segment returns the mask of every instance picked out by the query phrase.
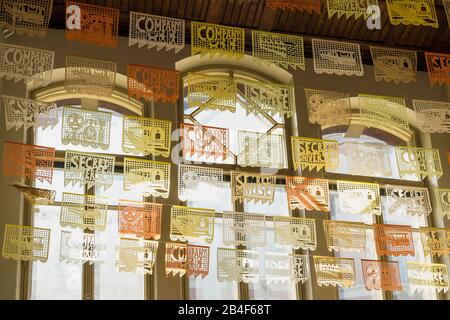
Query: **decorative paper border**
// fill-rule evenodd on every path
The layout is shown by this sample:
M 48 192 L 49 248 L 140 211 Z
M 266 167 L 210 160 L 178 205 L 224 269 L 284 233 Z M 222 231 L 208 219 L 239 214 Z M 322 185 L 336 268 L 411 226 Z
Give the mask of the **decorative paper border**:
M 212 194 L 217 194 L 221 192 L 221 188 L 223 185 L 223 169 L 185 165 L 180 164 L 178 167 L 178 197 L 181 201 L 185 201 L 189 200 L 193 201 L 198 200 L 200 201 L 210 199 Z
M 427 26 L 435 28 L 439 28 L 439 22 L 437 16 L 435 7 L 434 0 L 387 0 L 386 3 L 390 20 L 393 25 L 397 25 L 401 24 L 406 25 L 412 25 L 419 26 L 417 25 Z
M 363 223 L 350 222 L 326 220 L 323 220 L 323 224 L 324 228 L 327 247 L 330 252 L 334 251 L 339 252 L 339 251 L 362 252 L 366 251 L 366 225 Z
M 417 119 L 419 123 L 420 131 L 428 133 L 450 133 L 450 102 L 427 101 L 425 100 L 413 100 L 413 104 Z
M 305 88 L 306 102 L 308 108 L 309 120 L 312 123 L 316 123 L 323 126 L 340 125 L 349 125 L 352 117 L 352 110 L 350 100 L 350 94 L 324 90 L 310 89 Z
M 406 268 L 411 291 L 414 293 L 415 291 L 419 292 L 426 291 L 434 291 L 438 293 L 442 292 L 445 293 L 448 291 L 449 285 L 449 281 L 447 268 L 445 264 L 423 263 L 414 262 L 406 261 Z
M 48 260 L 51 230 L 49 229 L 6 224 L 5 227 L 4 239 L 2 253 L 2 258 L 25 261 L 39 261 L 44 263 Z
M 399 267 L 399 263 L 395 261 L 391 261 L 371 260 L 362 259 L 361 262 L 365 286 L 367 290 L 398 291 L 400 292 L 403 291 Z
M 239 245 L 252 247 L 255 246 L 265 246 L 266 242 L 266 219 L 265 215 L 252 213 L 238 212 L 223 212 L 223 244 L 227 246 L 230 245 L 238 246 Z
M 328 171 L 336 170 L 339 166 L 339 145 L 337 141 L 331 140 L 324 140 L 312 138 L 297 137 L 291 136 L 292 158 L 294 165 L 294 170 L 300 169 L 304 170 L 308 169 L 310 171 L 314 170 L 319 171 L 324 168 Z
M 119 199 L 118 210 L 118 232 L 121 234 L 128 234 L 140 238 L 160 240 L 161 234 L 162 204 L 153 203 L 136 201 Z
M 422 216 L 420 215 L 428 216 L 432 211 L 432 209 L 428 190 L 427 188 L 419 187 L 397 186 L 393 185 L 386 185 L 385 188 L 386 192 L 387 206 L 390 214 L 395 214 L 397 211 L 405 215 L 415 215 Z
M 322 179 L 299 177 L 286 177 L 286 189 L 289 208 L 291 211 L 295 209 L 313 211 L 311 210 L 326 212 L 330 212 L 329 184 L 328 180 Z
M 260 265 L 258 252 L 253 251 L 236 249 L 218 248 L 217 251 L 217 280 L 220 282 L 232 282 L 257 283 L 259 280 L 259 271 Z
M 182 206 L 172 206 L 171 210 L 170 239 L 173 241 L 203 241 L 207 243 L 212 243 L 214 239 L 214 231 L 215 211 L 210 209 L 193 208 Z
M 374 232 L 376 247 L 378 255 L 383 256 L 406 256 L 408 255 L 415 256 L 414 241 L 411 226 L 402 225 L 374 224 Z
M 380 189 L 378 184 L 370 183 L 363 183 L 348 181 L 337 181 L 337 186 L 340 209 L 344 212 L 355 214 L 364 214 L 381 215 L 381 208 Z
M 375 81 L 384 81 L 388 83 L 393 82 L 397 84 L 402 83 L 416 82 L 417 68 L 417 51 L 403 50 L 380 47 L 374 47 L 370 47 L 374 69 Z
M 421 240 L 424 252 L 426 256 L 430 255 L 431 257 L 435 255 L 439 258 L 441 255 L 446 256 L 450 254 L 450 228 L 440 228 L 420 227 L 419 231 L 421 236 Z
M 106 230 L 107 221 L 108 205 L 107 198 L 95 196 L 63 192 L 61 205 L 60 226 L 65 227 L 78 228 L 82 230 L 87 229 L 93 231 L 97 230 L 102 231 Z
M 260 202 L 263 204 L 267 202 L 269 205 L 273 203 L 276 187 L 276 177 L 272 175 L 266 175 L 247 172 L 243 172 L 231 171 L 230 175 L 231 177 L 232 201 L 238 201 L 239 203 L 248 202 L 252 202 L 256 203 Z
M 316 276 L 317 283 L 319 287 L 323 286 L 328 286 L 330 285 L 336 287 L 349 288 L 355 286 L 355 268 L 354 259 L 342 258 L 329 257 L 321 256 L 313 256 Z
M 317 240 L 315 219 L 291 217 L 280 217 L 274 216 L 273 218 L 275 238 L 275 243 L 282 245 L 292 246 L 292 248 L 297 250 L 300 249 L 315 251 L 317 247 Z
M 119 244 L 116 248 L 116 266 L 119 272 L 123 272 L 139 274 L 153 274 L 153 269 L 156 259 L 159 242 L 155 241 L 139 239 L 125 238 L 119 238 Z

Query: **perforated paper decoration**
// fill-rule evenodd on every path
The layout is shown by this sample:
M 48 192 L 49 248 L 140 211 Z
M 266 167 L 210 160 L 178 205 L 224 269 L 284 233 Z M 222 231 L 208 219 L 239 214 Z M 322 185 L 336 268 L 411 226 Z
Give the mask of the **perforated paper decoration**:
M 385 188 L 386 191 L 387 205 L 390 214 L 395 215 L 409 215 L 413 216 L 415 215 L 422 216 L 420 215 L 428 216 L 432 211 L 428 190 L 427 188 L 402 186 L 386 185 Z
M 358 252 L 364 252 L 366 249 L 366 225 L 363 223 L 324 220 L 323 223 L 327 245 L 328 250 L 332 252 L 333 250 L 337 252 L 341 251 Z
M 128 64 L 128 94 L 130 98 L 133 97 L 137 99 L 143 99 L 147 101 L 159 101 L 173 103 L 179 100 L 180 86 L 180 75 L 179 71 L 151 67 L 140 65 Z
M 376 81 L 384 81 L 388 83 L 393 82 L 397 84 L 402 83 L 416 82 L 417 66 L 417 51 L 391 49 L 393 48 L 375 47 L 370 46 L 370 49 L 374 68 L 374 72 Z
M 412 292 L 439 292 L 447 293 L 449 286 L 449 281 L 447 268 L 445 264 L 426 263 L 422 263 L 406 261 L 406 266 L 408 277 L 408 281 Z
M 441 2 L 443 2 L 446 13 L 448 24 L 450 29 L 450 0 L 444 0 Z
M 14 128 L 17 132 L 22 126 L 25 132 L 29 128 L 33 128 L 33 130 L 40 128 L 45 129 L 49 127 L 54 128 L 58 122 L 58 114 L 57 105 L 54 103 L 50 103 L 10 96 L 1 95 L 5 111 L 6 131 Z
M 414 244 L 412 232 L 412 228 L 410 226 L 398 225 L 376 224 L 374 226 L 374 232 L 377 251 L 378 255 L 395 256 L 406 256 L 408 255 L 415 256 Z
M 266 0 L 266 5 L 270 8 L 274 9 L 279 8 L 283 10 L 287 9 L 292 10 L 306 11 L 309 13 L 315 12 L 320 15 L 321 9 L 320 0 Z
M 284 168 L 286 163 L 286 156 L 284 144 L 284 135 L 264 133 L 244 131 L 238 130 L 238 137 L 239 153 L 237 159 L 238 166 L 245 167 L 249 166 L 251 167 L 274 168 Z
M 2 256 L 3 258 L 8 259 L 27 261 L 39 261 L 45 263 L 48 259 L 51 229 L 48 229 L 6 224 L 5 229 Z
M 118 35 L 120 10 L 109 7 L 99 6 L 89 4 L 70 1 L 66 1 L 66 38 L 68 41 L 72 41 L 76 40 L 85 43 L 108 47 L 116 47 L 118 42 Z
M 191 51 L 192 55 L 199 54 L 203 56 L 206 55 L 212 56 L 217 55 L 238 58 L 243 58 L 245 47 L 245 29 L 220 25 L 196 22 L 192 21 L 191 24 Z
M 265 268 L 265 275 L 266 281 L 268 285 L 274 283 L 285 283 L 289 281 L 291 276 L 290 265 L 290 256 L 284 253 L 267 252 L 263 255 L 264 259 Z
M 370 176 L 375 176 L 388 177 L 392 175 L 392 171 L 390 163 L 388 144 L 372 143 L 367 143 L 345 142 L 342 147 L 347 160 L 348 173 L 353 175 Z
M 450 189 L 438 189 L 435 191 L 437 200 L 442 217 L 448 216 L 446 217 L 450 220 Z
M 19 183 L 15 183 L 11 185 L 22 193 L 27 201 L 31 204 L 35 206 L 42 205 L 46 205 L 53 204 L 56 196 L 56 191 L 52 190 L 29 187 L 26 185 Z
M 223 170 L 214 168 L 185 165 L 179 165 L 178 170 L 178 198 L 182 201 L 198 201 L 211 199 L 211 194 L 219 194 L 223 185 Z
M 162 204 L 125 200 L 120 199 L 118 209 L 118 229 L 119 233 L 124 234 L 132 235 L 139 238 L 152 239 L 159 240 L 161 236 L 161 226 Z
M 435 133 L 450 133 L 450 103 L 448 102 L 429 101 L 423 100 L 413 100 L 413 104 L 416 115 L 419 122 L 419 127 L 422 132 Z
M 450 75 L 449 77 L 450 69 L 450 54 L 441 53 L 425 52 L 425 56 L 430 84 L 432 87 L 437 84 L 440 85 L 450 84 Z
M 5 0 L 1 2 L 0 13 L 0 26 L 6 28 L 5 32 L 16 33 L 20 35 L 25 34 L 28 36 L 44 37 L 47 33 L 48 28 L 52 11 L 53 0 L 23 0 L 19 1 L 9 0 Z
M 329 286 L 329 285 L 337 287 L 349 288 L 355 286 L 355 268 L 354 259 L 342 258 L 329 257 L 321 256 L 313 256 L 317 283 L 320 286 Z
M 276 187 L 276 177 L 271 175 L 267 175 L 243 172 L 231 171 L 231 177 L 232 199 L 234 201 L 238 201 L 239 203 L 248 202 L 258 203 L 261 202 L 262 204 L 266 203 L 270 204 L 273 203 Z
M 76 56 L 67 55 L 66 58 L 65 81 L 65 89 L 70 92 L 82 93 L 101 96 L 111 96 L 116 83 L 116 76 L 117 64 L 112 61 L 87 58 Z
M 168 198 L 170 189 L 170 163 L 136 159 L 130 158 L 125 158 L 124 163 L 124 190 L 127 191 L 132 190 L 141 191 L 144 196 L 148 197 L 152 196 L 157 197 Z
M 399 131 L 404 131 L 409 132 L 409 124 L 407 118 L 407 110 L 405 100 L 404 98 L 372 95 L 364 94 L 358 94 L 360 113 L 363 124 L 369 127 L 383 126 L 387 126 Z
M 267 82 L 262 82 L 238 79 L 236 80 L 239 91 L 243 94 L 245 98 L 241 104 L 244 109 L 245 107 L 247 114 L 253 114 L 258 115 L 260 114 L 271 117 L 276 115 L 283 117 L 289 118 L 296 112 L 295 97 L 295 91 L 294 86 Z
M 328 180 L 323 179 L 319 179 L 299 177 L 286 177 L 286 186 L 289 208 L 291 211 L 295 209 L 313 211 L 311 210 L 326 212 L 330 212 L 329 185 Z
M 364 70 L 362 62 L 362 58 L 359 44 L 326 40 L 312 39 L 314 67 L 314 71 L 319 74 L 331 74 L 352 76 L 364 76 Z
M 215 160 L 220 158 L 223 160 L 227 159 L 229 154 L 229 145 L 230 141 L 229 136 L 229 129 L 206 126 L 202 126 L 198 124 L 194 124 L 180 123 L 183 155 L 185 157 L 189 156 L 197 158 L 205 157 L 207 159 L 212 158 Z
M 362 183 L 347 181 L 337 181 L 337 186 L 340 209 L 344 212 L 354 214 L 364 214 L 381 215 L 380 192 L 379 185 L 371 183 Z
M 54 63 L 54 52 L 45 50 L 15 45 L 0 43 L 0 78 L 4 78 L 7 80 L 13 80 L 16 82 L 23 80 L 25 84 L 32 83 L 36 85 L 44 86 L 48 85 L 51 79 Z
M 103 263 L 106 259 L 106 242 L 104 237 L 94 234 L 90 234 L 78 232 L 61 231 L 60 256 L 60 262 L 73 263 L 81 263 L 83 264 L 87 262 L 91 265 L 95 263 Z
M 112 113 L 106 112 L 89 110 L 80 108 L 68 107 L 67 106 L 63 108 L 63 112 L 61 136 L 61 141 L 63 145 L 80 145 L 84 147 L 89 147 L 106 150 L 110 147 L 110 137 Z
M 113 181 L 115 161 L 115 157 L 105 155 L 90 153 L 86 153 L 74 151 L 66 151 L 65 156 L 64 185 L 66 186 L 71 183 L 73 185 L 86 186 L 90 188 L 94 186 L 97 188 L 103 188 L 105 191 L 113 185 Z
M 240 245 L 252 247 L 255 246 L 265 246 L 266 242 L 266 219 L 265 215 L 259 214 L 239 212 L 223 212 L 223 241 L 224 245 L 233 245 L 237 246 Z
M 298 68 L 305 71 L 305 62 L 303 42 L 303 37 L 288 35 L 252 30 L 252 40 L 253 58 L 258 62 L 277 65 L 286 69 L 290 67 L 295 70 Z
M 402 284 L 400 276 L 399 263 L 395 261 L 391 261 L 371 260 L 362 259 L 361 262 L 362 267 L 365 286 L 367 290 L 398 291 L 403 291 Z
M 171 139 L 172 125 L 172 121 L 124 115 L 123 119 L 122 144 L 122 151 L 129 153 L 149 155 L 169 157 L 170 153 Z
M 309 115 L 309 121 L 312 123 L 316 123 L 323 126 L 334 125 L 349 125 L 352 117 L 350 98 L 350 94 L 324 90 L 308 89 L 305 88 L 306 99 Z
M 429 256 L 428 255 L 440 257 L 441 255 L 446 256 L 450 254 L 450 229 L 446 228 L 428 228 L 422 227 L 418 230 L 420 231 L 421 239 L 422 244 L 425 255 Z
M 290 217 L 273 217 L 275 237 L 275 243 L 282 245 L 292 246 L 295 250 L 301 249 L 315 251 L 317 246 L 316 228 L 315 219 Z
M 159 242 L 149 240 L 126 238 L 120 238 L 120 242 L 116 249 L 116 266 L 119 272 L 123 272 L 139 274 L 152 274 L 154 265 L 155 264 L 158 247 Z
M 166 275 L 173 274 L 173 276 L 179 275 L 181 277 L 185 274 L 196 277 L 200 276 L 203 278 L 209 274 L 209 264 L 210 248 L 206 246 L 202 246 L 176 243 L 166 243 L 165 267 Z
M 304 284 L 310 277 L 310 273 L 309 260 L 307 255 L 289 254 L 289 272 L 291 282 L 296 283 L 300 283 Z
M 63 192 L 62 197 L 60 221 L 61 226 L 64 227 L 78 228 L 82 230 L 87 229 L 93 231 L 97 230 L 103 232 L 106 228 L 108 207 L 107 198 L 95 196 L 70 193 Z
M 315 169 L 319 171 L 324 168 L 328 171 L 337 169 L 339 165 L 339 146 L 337 141 L 298 137 L 291 137 L 292 155 L 295 170 L 301 167 L 302 170 L 307 169 L 311 171 Z
M 203 241 L 207 243 L 212 243 L 214 236 L 214 229 L 215 211 L 208 209 L 193 208 L 181 206 L 172 206 L 171 211 L 170 239 L 174 241 Z
M 439 150 L 435 149 L 428 149 L 413 147 L 407 147 L 397 146 L 395 149 L 397 161 L 400 177 L 403 178 L 407 175 L 412 175 L 422 179 L 429 177 L 435 177 L 439 180 L 443 173 L 440 159 Z
M 31 145 L 8 141 L 4 141 L 3 160 L 3 174 L 6 176 L 13 176 L 23 178 L 27 178 L 32 180 L 37 179 L 42 182 L 46 181 L 51 184 L 53 176 L 53 170 L 55 155 L 55 149 L 41 146 Z
M 331 19 L 336 13 L 338 18 L 345 15 L 347 19 L 352 16 L 353 16 L 357 19 L 362 16 L 366 19 L 371 15 L 367 12 L 370 5 L 378 6 L 378 0 L 327 0 L 328 18 Z
M 259 261 L 259 253 L 254 251 L 235 249 L 219 248 L 217 250 L 217 278 L 219 282 L 234 282 L 257 283 L 259 279 L 259 270 L 260 266 Z
M 390 21 L 393 25 L 397 25 L 401 24 L 406 25 L 417 25 L 428 26 L 438 28 L 439 24 L 434 3 L 434 0 L 387 0 L 386 3 L 389 15 Z
M 155 47 L 158 51 L 164 48 L 168 51 L 172 49 L 177 53 L 185 47 L 185 22 L 184 20 L 130 11 L 130 16 L 129 47 L 137 44 L 139 48 L 146 46 L 149 50 Z

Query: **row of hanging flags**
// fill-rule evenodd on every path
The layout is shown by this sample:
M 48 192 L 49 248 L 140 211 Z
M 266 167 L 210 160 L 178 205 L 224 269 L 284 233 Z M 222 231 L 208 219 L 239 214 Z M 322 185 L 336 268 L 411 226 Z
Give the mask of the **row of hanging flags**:
M 119 10 L 71 1 L 67 1 L 66 14 L 66 38 L 70 41 L 74 40 L 102 46 L 115 47 L 118 41 Z M 185 21 L 181 19 L 169 18 L 130 11 L 129 45 L 143 47 L 180 51 L 185 47 Z M 2 44 L 0 48 L 2 59 L 0 66 L 0 75 L 17 80 L 44 82 L 50 79 L 53 66 L 54 52 L 10 45 Z M 244 57 L 245 45 L 245 29 L 198 22 L 191 22 L 191 42 L 192 54 L 211 55 L 221 55 L 238 58 Z M 363 76 L 364 72 L 360 44 L 317 39 L 312 39 L 314 69 L 317 74 L 332 74 L 352 76 Z M 262 63 L 274 64 L 283 67 L 305 70 L 303 37 L 258 31 L 252 31 L 253 51 L 254 59 Z M 52 1 L 32 0 L 24 0 L 17 3 L 13 1 L 2 1 L 0 12 L 0 25 L 11 32 L 24 33 L 33 36 L 46 36 L 52 9 Z M 370 47 L 376 80 L 396 83 L 416 81 L 417 65 L 417 52 L 379 47 Z M 438 27 L 438 21 L 433 0 L 386 0 L 391 22 L 395 25 L 400 23 Z M 449 70 L 450 55 L 444 53 L 424 52 L 431 86 L 450 83 Z M 329 16 L 342 15 L 368 18 L 367 6 L 377 5 L 377 0 L 327 0 Z M 170 86 L 162 86 L 160 81 L 166 85 L 175 81 L 176 75 L 172 74 L 169 79 L 139 81 L 136 88 L 140 96 L 153 95 L 147 84 L 154 82 L 153 86 L 158 86 L 160 90 L 155 93 L 157 100 L 159 93 L 163 99 L 172 101 L 178 93 Z M 111 80 L 106 73 L 116 67 L 113 62 L 75 58 L 68 63 L 86 68 L 93 63 L 95 68 L 101 64 L 105 71 L 92 76 L 94 83 L 98 84 L 101 80 L 109 80 L 103 89 L 108 90 Z M 267 1 L 267 6 L 320 12 L 320 0 L 300 0 L 298 1 Z M 448 16 L 450 8 L 450 0 L 443 0 Z M 135 66 L 133 70 L 140 72 L 147 70 L 157 71 L 143 66 L 140 70 Z

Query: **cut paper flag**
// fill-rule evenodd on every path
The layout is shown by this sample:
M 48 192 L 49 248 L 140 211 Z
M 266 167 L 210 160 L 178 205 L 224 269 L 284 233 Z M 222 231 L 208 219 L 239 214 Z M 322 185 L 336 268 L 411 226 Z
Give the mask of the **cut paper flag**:
M 450 253 L 450 229 L 446 228 L 441 228 L 421 227 L 419 230 L 420 232 L 423 249 L 426 256 L 430 255 L 431 257 L 435 255 L 438 257 L 443 256 L 448 256 Z
M 276 187 L 276 177 L 272 175 L 256 174 L 257 173 L 243 172 L 231 171 L 231 177 L 232 199 L 234 201 L 239 201 L 239 203 L 247 202 L 259 203 L 263 203 L 273 204 Z
M 197 22 L 191 21 L 191 33 L 192 37 L 191 42 L 191 51 L 192 55 L 200 54 L 201 56 L 207 55 L 212 56 L 217 55 L 238 58 L 244 58 L 245 42 L 245 29 L 213 24 Z
M 314 70 L 317 74 L 331 74 L 362 77 L 364 74 L 364 70 L 362 62 L 362 58 L 359 44 L 335 41 L 315 39 L 312 39 Z
M 16 97 L 5 95 L 1 96 L 5 111 L 6 131 L 10 130 L 14 128 L 17 132 L 22 126 L 25 131 L 30 128 L 34 130 L 40 128 L 44 129 L 49 128 L 54 128 L 58 122 L 58 111 L 56 103 L 50 103 Z
M 289 277 L 291 282 L 304 284 L 310 277 L 310 273 L 309 260 L 307 255 L 289 254 L 288 259 L 289 257 Z
M 327 220 L 323 220 L 323 224 L 324 228 L 327 247 L 330 252 L 334 251 L 339 252 L 345 251 L 354 252 L 364 252 L 366 249 L 366 226 L 364 223 L 348 222 Z
M 63 145 L 71 145 L 95 148 L 105 150 L 109 149 L 110 145 L 110 137 L 112 113 L 100 111 L 89 110 L 81 108 L 71 107 L 65 106 L 63 109 L 61 137 L 61 141 Z
M 319 171 L 324 168 L 327 171 L 332 171 L 338 168 L 339 164 L 339 146 L 337 141 L 298 137 L 291 137 L 292 155 L 295 170 L 299 169 L 303 170 L 307 169 L 310 171 L 314 170 Z
M 311 178 L 297 177 L 286 177 L 286 188 L 289 208 L 291 211 L 295 209 L 311 211 L 313 210 L 317 211 L 328 212 L 330 211 L 329 184 L 328 180 Z
M 374 72 L 376 81 L 384 81 L 388 83 L 394 82 L 395 84 L 415 82 L 417 73 L 417 51 L 391 49 L 393 48 L 375 47 L 370 46 L 370 49 L 374 68 Z
M 36 206 L 53 204 L 56 196 L 56 191 L 52 190 L 30 187 L 24 184 L 20 183 L 14 183 L 10 186 L 14 187 L 22 193 L 27 201 L 32 205 Z
M 227 76 L 213 75 L 215 76 L 196 73 L 189 73 L 186 79 L 188 91 L 187 102 L 189 108 L 198 108 L 201 110 L 211 110 L 228 111 L 234 113 L 236 112 L 237 96 L 237 84 L 231 77 Z
M 400 177 L 403 178 L 408 175 L 412 175 L 420 179 L 423 179 L 427 177 L 435 177 L 438 179 L 442 176 L 443 172 L 438 149 L 429 149 L 413 147 L 405 147 L 397 146 L 395 149 L 397 161 Z
M 428 292 L 447 293 L 449 286 L 449 280 L 447 268 L 445 264 L 423 263 L 414 262 L 406 261 L 406 268 L 411 291 L 414 292 Z
M 280 169 L 286 167 L 286 155 L 283 135 L 279 134 L 262 133 L 256 132 L 243 131 L 239 130 L 238 133 L 238 150 L 237 162 L 239 166 L 244 167 L 276 168 Z
M 347 181 L 337 181 L 337 186 L 340 208 L 344 213 L 359 214 L 381 215 L 381 205 L 379 184 L 370 183 L 363 183 Z
M 80 263 L 83 264 L 87 262 L 91 265 L 95 263 L 103 263 L 106 259 L 106 239 L 100 235 L 78 232 L 65 231 L 61 231 L 60 256 L 60 262 L 72 263 L 76 264 Z
M 429 194 L 427 188 L 419 187 L 398 186 L 392 185 L 386 185 L 385 188 L 386 191 L 387 207 L 391 215 L 422 216 L 428 216 L 432 211 Z
M 370 176 L 389 177 L 392 175 L 392 171 L 390 161 L 388 145 L 379 143 L 368 143 L 346 142 L 340 147 L 342 148 L 347 160 L 348 174 L 364 176 Z
M 116 84 L 116 76 L 117 64 L 112 61 L 88 58 L 76 56 L 66 55 L 65 82 L 66 91 L 101 96 L 111 96 Z
M 266 5 L 270 8 L 274 9 L 279 8 L 282 10 L 289 9 L 287 10 L 292 10 L 305 11 L 309 13 L 315 12 L 320 15 L 321 11 L 321 5 L 320 0 L 266 0 Z
M 161 197 L 167 199 L 170 191 L 170 163 L 130 158 L 125 158 L 124 163 L 124 176 L 123 187 L 125 191 L 133 190 L 141 193 L 146 197 Z
M 252 30 L 252 42 L 253 56 L 256 61 L 268 64 L 273 64 L 287 69 L 292 68 L 295 70 L 298 68 L 305 71 L 305 63 L 303 37 L 289 35 Z
M 105 190 L 109 189 L 113 184 L 115 161 L 115 157 L 105 155 L 90 153 L 86 153 L 74 151 L 66 151 L 65 156 L 64 186 L 71 185 L 87 186 L 88 189 L 94 186 L 99 189 L 102 188 Z
M 51 230 L 49 229 L 6 224 L 5 227 L 4 239 L 2 253 L 2 258 L 25 261 L 39 261 L 44 263 L 48 260 Z
M 133 116 L 125 115 L 123 117 L 122 146 L 122 150 L 127 153 L 132 153 L 138 155 L 142 154 L 146 156 L 151 155 L 158 156 L 169 157 L 171 144 L 172 123 L 171 121 Z
M 174 103 L 179 100 L 180 88 L 180 75 L 179 71 L 166 69 L 156 68 L 140 65 L 128 64 L 128 94 L 129 98 L 143 99 L 147 101 L 152 101 L 156 102 L 160 100 L 164 103 Z
M 264 247 L 266 243 L 266 217 L 261 214 L 238 212 L 223 212 L 223 244 L 227 246 L 230 245 L 237 246 L 241 245 L 251 247 L 260 246 Z
M 306 266 L 308 262 L 307 256 L 293 255 L 292 254 L 288 255 L 281 253 L 268 252 L 263 255 L 264 264 L 265 278 L 267 284 L 278 283 L 286 283 L 290 280 L 294 283 L 304 283 L 308 278 L 308 269 Z
M 212 157 L 214 161 L 217 159 L 227 160 L 229 153 L 229 144 L 230 142 L 228 129 L 208 126 L 203 126 L 196 124 L 180 123 L 181 134 L 180 135 L 182 142 L 183 157 L 192 157 L 196 159 L 200 159 L 204 157 L 206 161 Z
M 119 199 L 118 209 L 118 230 L 120 234 L 132 235 L 139 238 L 159 240 L 161 236 L 161 226 L 162 204 Z
M 429 101 L 423 100 L 413 100 L 413 104 L 419 124 L 420 131 L 428 133 L 450 133 L 450 103 L 448 102 Z
M 317 241 L 315 220 L 307 218 L 287 217 L 279 217 L 275 216 L 273 218 L 275 238 L 275 243 L 281 245 L 290 246 L 294 249 L 298 250 L 301 249 L 315 251 L 317 247 Z
M 197 277 L 200 276 L 203 278 L 209 274 L 209 270 L 210 248 L 206 246 L 191 245 L 187 244 L 173 243 L 166 243 L 165 260 L 165 267 L 166 275 L 172 274 L 174 277 L 178 274 L 180 278 L 185 275 Z
M 443 219 L 446 215 L 449 220 L 450 218 L 450 189 L 436 189 L 436 196 L 440 211 Z
M 138 274 L 152 274 L 156 258 L 159 243 L 155 241 L 141 239 L 123 238 L 119 238 L 119 244 L 116 248 L 116 266 L 119 272 L 133 273 Z
M 349 125 L 352 117 L 352 113 L 350 99 L 350 94 L 324 90 L 308 89 L 305 88 L 306 100 L 309 116 L 309 121 L 312 123 L 316 123 L 322 126 L 343 125 Z
M 428 26 L 436 28 L 440 27 L 439 26 L 439 22 L 437 16 L 435 7 L 434 0 L 386 0 L 386 3 L 390 20 L 393 25 L 397 25 L 401 24 L 406 25 L 417 25 Z
M 0 43 L 0 78 L 4 78 L 7 80 L 14 80 L 15 83 L 23 80 L 25 84 L 30 84 L 42 86 L 48 85 L 51 81 L 54 64 L 54 59 L 55 53 L 51 51 L 15 45 Z
M 170 238 L 173 241 L 203 241 L 207 243 L 212 243 L 214 236 L 214 229 L 215 211 L 208 209 L 193 208 L 181 206 L 172 206 L 171 211 Z
M 427 65 L 429 80 L 432 87 L 435 85 L 450 85 L 450 54 L 441 53 L 425 52 L 425 57 Z
M 211 195 L 216 194 L 220 194 L 223 183 L 223 169 L 219 169 L 208 167 L 193 166 L 180 164 L 178 167 L 178 198 L 182 201 L 211 201 Z
M 108 47 L 116 47 L 118 43 L 118 35 L 120 10 L 114 8 L 70 1 L 66 1 L 66 38 L 68 41 L 72 41 L 76 40 L 85 43 Z
M 345 15 L 347 19 L 352 16 L 353 16 L 357 19 L 362 16 L 366 19 L 371 15 L 370 10 L 369 10 L 371 6 L 378 6 L 378 0 L 327 0 L 328 18 L 331 19 L 336 13 L 338 18 Z
M 374 230 L 375 240 L 377 252 L 379 256 L 395 256 L 397 257 L 410 255 L 414 257 L 415 255 L 414 242 L 413 238 L 412 229 L 410 226 L 398 225 L 374 224 Z
M 28 36 L 42 37 L 46 36 L 52 11 L 53 4 L 53 0 L 23 0 L 19 1 L 11 0 L 1 1 L 0 10 L 0 27 L 6 28 L 4 33 L 12 34 L 16 33 L 20 35 L 24 34 Z
M 258 252 L 253 251 L 236 249 L 218 248 L 217 251 L 217 280 L 220 282 L 234 282 L 257 283 L 259 279 L 259 268 L 260 270 L 259 256 Z
M 158 51 L 165 48 L 166 52 L 172 49 L 177 53 L 183 49 L 185 45 L 185 21 L 182 19 L 178 19 L 130 11 L 130 16 L 129 47 L 137 44 L 139 48 L 146 46 L 149 50 L 155 47 Z
M 336 287 L 349 288 L 355 286 L 355 268 L 354 259 L 317 256 L 313 256 L 316 276 L 317 284 L 320 286 L 328 286 L 330 285 Z
M 4 141 L 3 160 L 3 174 L 6 176 L 12 176 L 22 178 L 27 178 L 32 180 L 36 179 L 42 182 L 46 181 L 50 184 L 52 183 L 53 175 L 53 169 L 55 157 L 55 149 L 46 147 L 19 143 L 8 141 Z
M 394 261 L 368 260 L 362 259 L 361 261 L 362 267 L 365 286 L 367 290 L 398 291 L 400 292 L 403 291 L 399 267 L 399 263 Z
M 69 193 L 63 192 L 61 205 L 60 226 L 65 227 L 78 228 L 82 230 L 102 231 L 106 230 L 108 207 L 108 198 L 88 195 Z

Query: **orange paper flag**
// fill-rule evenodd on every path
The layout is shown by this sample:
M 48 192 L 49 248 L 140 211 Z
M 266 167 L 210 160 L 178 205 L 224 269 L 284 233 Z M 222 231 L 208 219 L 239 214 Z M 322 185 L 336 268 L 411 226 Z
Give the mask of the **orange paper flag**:
M 406 256 L 408 255 L 415 256 L 414 244 L 412 232 L 412 228 L 409 226 L 399 225 L 395 225 L 375 224 L 374 227 L 377 251 L 380 256 L 384 255 L 401 256 Z
M 439 53 L 425 52 L 425 56 L 427 64 L 428 73 L 431 86 L 437 85 L 450 84 L 450 54 Z

